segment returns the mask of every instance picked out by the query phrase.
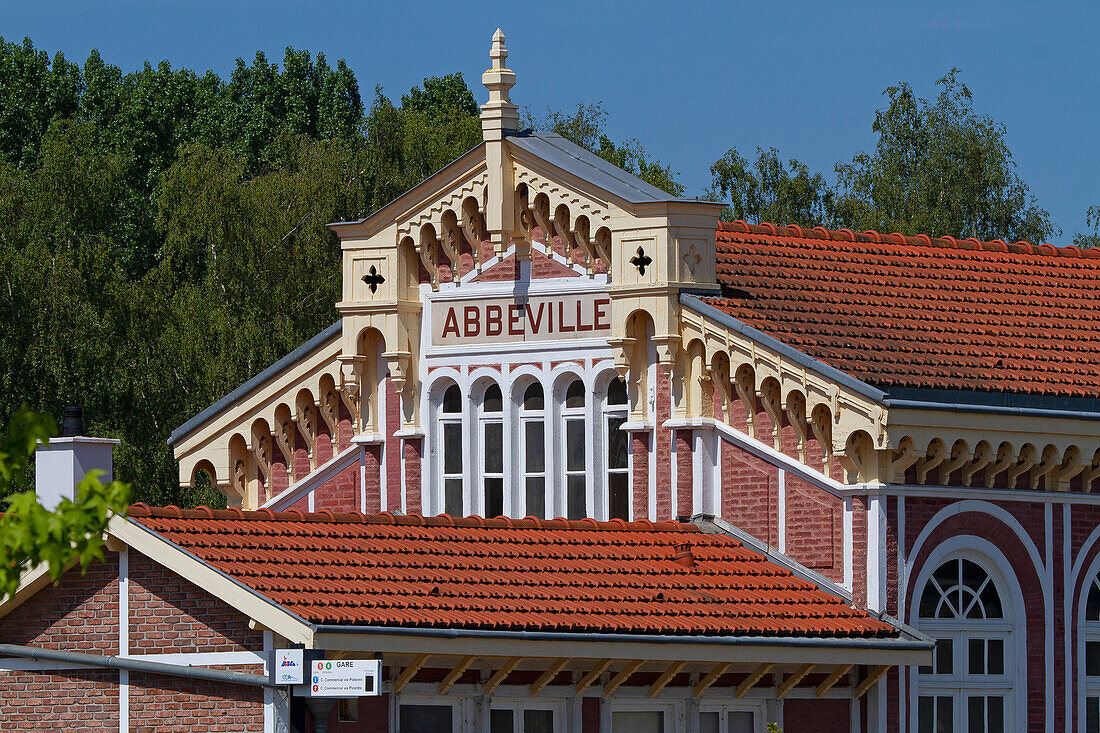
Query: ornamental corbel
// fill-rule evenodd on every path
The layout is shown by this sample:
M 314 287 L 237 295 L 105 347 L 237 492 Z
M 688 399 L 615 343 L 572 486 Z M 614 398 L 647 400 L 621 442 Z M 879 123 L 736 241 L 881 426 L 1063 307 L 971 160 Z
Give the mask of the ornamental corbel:
M 614 367 L 620 378 L 627 379 L 630 371 L 630 361 L 633 354 L 637 339 L 628 337 L 610 338 L 607 340 L 612 350 L 614 362 Z
M 353 416 L 353 422 L 358 433 L 360 422 L 362 397 L 361 393 L 362 357 L 351 355 L 343 355 L 337 357 L 340 364 L 340 391 Z
M 410 371 L 412 355 L 410 351 L 388 351 L 383 353 L 382 356 L 387 362 L 389 366 L 391 384 L 398 395 L 401 395 L 404 391 L 408 382 L 408 376 Z

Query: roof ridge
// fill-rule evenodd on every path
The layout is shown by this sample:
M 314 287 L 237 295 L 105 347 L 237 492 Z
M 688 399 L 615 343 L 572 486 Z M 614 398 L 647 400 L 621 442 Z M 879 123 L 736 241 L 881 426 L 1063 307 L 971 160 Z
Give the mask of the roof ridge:
M 347 512 L 335 513 L 330 510 L 307 512 L 295 509 L 277 512 L 267 508 L 251 511 L 244 511 L 238 508 L 214 509 L 204 505 L 191 509 L 183 509 L 175 505 L 159 507 L 137 502 L 130 506 L 128 515 L 135 518 L 205 519 L 259 521 L 284 521 L 330 523 L 375 524 L 432 527 L 459 527 L 497 529 L 589 530 L 622 531 L 701 532 L 695 524 L 673 521 L 655 522 L 644 520 L 629 522 L 619 519 L 599 521 L 593 519 L 569 520 L 564 518 L 544 519 L 530 516 L 520 519 L 501 516 L 487 519 L 480 516 L 457 517 L 446 514 L 428 517 L 416 514 L 398 515 L 387 511 L 370 515 L 359 512 Z
M 961 240 L 949 235 L 933 238 L 926 234 L 911 236 L 896 232 L 885 235 L 870 229 L 859 234 L 848 228 L 831 230 L 819 225 L 809 230 L 795 223 L 780 227 L 768 222 L 751 224 L 742 219 L 731 222 L 719 222 L 718 231 L 726 231 L 782 237 L 792 237 L 830 241 L 943 247 L 954 249 L 977 250 L 1021 254 L 1084 258 L 1100 258 L 1100 251 L 1071 245 L 1057 246 L 1046 243 L 1036 245 L 1023 240 L 1010 244 L 1001 239 L 985 241 L 973 237 Z

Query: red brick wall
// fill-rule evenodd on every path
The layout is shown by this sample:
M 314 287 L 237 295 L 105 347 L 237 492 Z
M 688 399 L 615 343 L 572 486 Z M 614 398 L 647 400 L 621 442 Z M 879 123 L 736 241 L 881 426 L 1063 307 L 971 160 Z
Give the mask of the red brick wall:
M 724 441 L 722 445 L 722 473 L 721 510 L 723 518 L 774 548 L 778 544 L 778 469 Z
M 136 551 L 131 551 L 129 559 L 130 591 L 130 653 L 185 653 L 239 651 L 260 651 L 263 647 L 262 633 L 248 628 L 248 618 L 227 606 L 208 593 Z
M 587 697 L 582 699 L 582 733 L 601 733 L 600 728 L 600 700 L 597 698 Z
M 400 400 L 393 386 L 390 374 L 385 377 L 386 401 L 386 456 L 387 482 L 387 508 L 391 511 L 408 511 L 402 504 L 401 487 L 401 439 L 394 435 L 401 427 L 401 409 Z
M 851 729 L 850 716 L 850 702 L 845 699 L 828 699 L 816 700 L 787 698 L 783 704 L 783 723 L 782 730 L 786 733 L 849 733 Z
M 88 669 L 45 673 L 23 672 L 0 672 L 0 729 L 7 733 L 29 733 L 35 731 L 68 731 L 84 733 L 118 733 L 119 727 L 118 672 L 111 670 L 92 670 Z
M 666 366 L 658 365 L 657 370 L 655 404 L 655 436 L 656 484 L 652 489 L 656 494 L 656 516 L 651 518 L 657 521 L 669 520 L 673 518 L 671 498 L 672 444 L 672 431 L 660 427 L 671 417 L 672 407 L 671 379 Z
M 786 546 L 787 554 L 802 564 L 821 573 L 830 580 L 839 583 L 843 581 L 843 501 L 807 483 L 788 472 L 785 477 L 786 505 Z
M 405 479 L 405 484 L 407 511 L 410 514 L 419 514 L 423 513 L 422 492 L 422 468 L 421 464 L 422 450 L 422 438 L 411 438 L 404 441 Z
M 328 725 L 327 729 L 329 733 L 389 733 L 389 693 L 376 696 L 358 698 L 358 708 L 359 718 L 357 722 L 339 720 L 339 702 L 328 717 Z M 307 714 L 308 725 L 311 732 L 314 728 L 312 718 Z
M 130 673 L 130 730 L 134 733 L 189 733 L 201 731 L 263 732 L 263 688 L 244 686 L 204 680 L 195 680 Z
M 693 469 L 693 431 L 689 430 L 675 430 L 677 457 L 677 482 L 676 487 L 677 501 L 676 514 L 678 518 L 690 519 L 693 513 L 694 482 Z
M 116 553 L 104 552 L 104 561 L 94 562 L 82 576 L 78 567 L 64 574 L 55 586 L 46 587 L 0 620 L 0 641 L 5 643 L 84 651 L 91 654 L 118 654 L 118 557 Z
M 328 509 L 337 512 L 346 512 L 361 511 L 361 497 L 359 485 L 359 464 L 356 462 L 314 490 L 314 510 Z
M 634 432 L 632 436 L 633 466 L 632 488 L 633 494 L 633 520 L 649 519 L 649 470 L 650 452 L 649 448 L 650 434 L 643 432 Z

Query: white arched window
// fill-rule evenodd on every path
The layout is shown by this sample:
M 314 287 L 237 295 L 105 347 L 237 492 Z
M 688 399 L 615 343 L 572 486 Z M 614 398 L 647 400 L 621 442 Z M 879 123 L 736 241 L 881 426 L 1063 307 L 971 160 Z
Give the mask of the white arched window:
M 1100 577 L 1094 577 L 1088 588 L 1084 619 L 1084 628 L 1080 630 L 1084 637 L 1084 656 L 1083 660 L 1085 679 L 1085 724 L 1084 729 L 1086 733 L 1100 733 Z
M 980 564 L 957 556 L 944 562 L 931 575 L 921 593 L 917 615 L 919 628 L 936 639 L 933 665 L 918 669 L 918 733 L 1000 733 L 1009 729 L 1013 694 L 1012 624 L 995 581 Z
M 546 469 L 544 392 L 540 382 L 532 382 L 523 392 L 520 410 L 521 434 L 522 445 L 521 450 L 523 470 L 523 487 L 525 494 L 525 514 L 542 518 L 546 518 Z
M 625 381 L 621 378 L 616 377 L 609 382 L 604 410 L 605 437 L 604 442 L 607 448 L 607 498 L 608 504 L 607 519 L 630 520 L 629 473 L 629 457 L 630 435 L 620 429 L 626 421 L 628 413 L 628 399 Z
M 565 389 L 565 397 L 561 411 L 562 428 L 561 432 L 563 461 L 562 472 L 565 495 L 566 516 L 570 519 L 581 519 L 587 515 L 587 458 L 588 446 L 585 386 L 579 378 L 570 382 Z
M 486 388 L 482 399 L 480 421 L 480 430 L 482 501 L 481 510 L 484 517 L 496 517 L 504 514 L 504 447 L 503 402 L 501 388 L 496 384 L 491 384 Z
M 445 390 L 442 400 L 439 422 L 439 443 L 442 447 L 442 457 L 440 463 L 443 488 L 444 512 L 453 516 L 464 516 L 463 497 L 463 473 L 462 394 L 458 385 L 453 384 Z

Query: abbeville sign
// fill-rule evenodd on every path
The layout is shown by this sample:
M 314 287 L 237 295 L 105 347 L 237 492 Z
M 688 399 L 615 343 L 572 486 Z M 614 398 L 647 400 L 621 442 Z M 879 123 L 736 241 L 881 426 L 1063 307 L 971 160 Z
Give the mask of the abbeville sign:
M 610 299 L 606 294 L 598 293 L 545 296 L 530 296 L 524 299 L 496 298 L 436 303 L 432 310 L 432 329 L 433 343 L 440 345 L 451 345 L 516 341 L 538 341 L 593 337 L 610 334 Z

